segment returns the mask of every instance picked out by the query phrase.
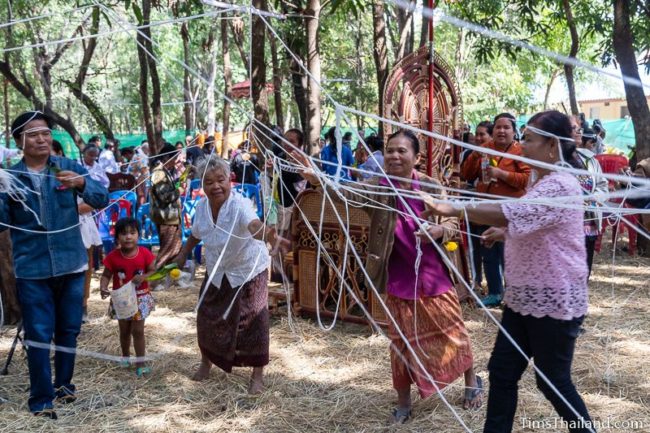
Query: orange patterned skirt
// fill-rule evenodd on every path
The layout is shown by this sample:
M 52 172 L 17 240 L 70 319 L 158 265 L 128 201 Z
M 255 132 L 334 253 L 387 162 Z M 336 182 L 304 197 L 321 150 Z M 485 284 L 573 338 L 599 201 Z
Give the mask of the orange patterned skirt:
M 440 389 L 453 382 L 473 365 L 473 360 L 469 336 L 464 324 L 460 305 L 455 291 L 453 289 L 439 296 L 421 298 L 417 300 L 407 300 L 388 295 L 386 305 L 417 355 L 424 369 L 416 361 L 415 357 L 397 332 L 394 325 L 390 321 L 388 333 L 390 340 L 391 362 L 393 385 L 395 389 L 403 389 L 413 384 L 417 386 L 421 397 L 426 398 L 436 393 L 436 388 L 431 382 L 430 376 Z

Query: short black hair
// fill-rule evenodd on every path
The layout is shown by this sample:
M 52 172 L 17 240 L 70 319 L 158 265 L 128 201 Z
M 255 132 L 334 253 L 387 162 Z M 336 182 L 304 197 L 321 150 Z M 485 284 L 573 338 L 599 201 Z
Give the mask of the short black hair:
M 390 143 L 391 140 L 399 136 L 404 136 L 410 141 L 415 154 L 417 155 L 420 151 L 420 146 L 418 137 L 414 133 L 409 130 L 401 129 L 396 132 L 392 134 L 388 137 L 387 143 Z
M 504 118 L 510 120 L 513 130 L 513 131 L 517 132 L 516 120 L 515 116 L 509 113 L 505 112 L 501 113 L 496 116 L 495 117 L 493 123 L 496 124 L 497 120 Z
M 50 117 L 39 111 L 28 111 L 22 113 L 16 117 L 11 126 L 11 132 L 14 139 L 18 142 L 21 135 L 25 128 L 26 124 L 34 120 L 42 120 L 46 122 L 47 126 L 51 129 L 53 125 L 53 123 Z
M 101 144 L 101 138 L 98 136 L 93 136 L 88 140 L 88 144 L 89 143 L 97 142 Z
M 379 137 L 375 135 L 371 135 L 371 136 L 365 138 L 365 141 L 370 150 L 374 152 L 377 151 L 383 151 L 384 145 L 383 140 Z
M 53 140 L 52 143 L 52 150 L 56 153 L 58 154 L 60 151 L 61 156 L 65 157 L 65 153 L 62 145 L 59 141 L 55 140 Z
M 140 227 L 138 222 L 135 218 L 131 217 L 126 217 L 119 219 L 116 223 L 114 227 L 115 235 L 115 241 L 117 242 L 119 235 L 125 232 L 127 228 L 131 228 L 136 230 L 139 236 L 141 232 Z
M 344 140 L 351 140 L 353 135 L 351 131 L 350 133 L 349 131 L 345 133 L 342 138 Z
M 328 143 L 331 144 L 335 143 L 336 141 L 335 135 L 336 131 L 336 127 L 331 127 L 327 132 L 325 135 L 325 138 Z
M 556 110 L 549 110 L 537 113 L 528 120 L 528 125 L 532 125 L 543 131 L 557 136 L 559 142 L 563 160 L 570 164 L 573 168 L 584 168 L 581 162 L 578 161 L 574 154 L 576 147 L 576 143 L 570 138 L 572 134 L 572 128 L 570 118 L 566 115 Z
M 120 153 L 122 156 L 126 154 L 134 154 L 135 152 L 134 148 L 132 147 L 125 147 L 127 148 L 120 149 Z
M 493 131 L 494 125 L 492 122 L 488 121 L 483 121 L 479 123 L 478 123 L 476 127 L 475 131 L 480 127 L 486 128 L 488 134 L 491 136 Z
M 299 144 L 302 146 L 304 143 L 304 134 L 301 130 L 296 128 L 294 128 L 287 130 L 285 133 L 285 135 L 291 133 L 295 134 L 298 138 Z

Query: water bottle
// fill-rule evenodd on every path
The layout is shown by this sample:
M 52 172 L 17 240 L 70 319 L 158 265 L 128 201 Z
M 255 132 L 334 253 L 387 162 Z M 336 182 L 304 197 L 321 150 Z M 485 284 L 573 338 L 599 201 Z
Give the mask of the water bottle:
M 487 154 L 484 154 L 481 158 L 481 182 L 487 184 L 491 182 L 491 179 L 488 173 L 488 167 L 490 166 L 490 162 L 489 158 Z

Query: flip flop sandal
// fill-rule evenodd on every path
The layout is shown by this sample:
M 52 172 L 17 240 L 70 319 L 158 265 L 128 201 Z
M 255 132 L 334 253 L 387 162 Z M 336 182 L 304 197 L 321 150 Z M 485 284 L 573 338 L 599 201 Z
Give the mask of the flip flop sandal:
M 75 402 L 77 398 L 76 396 L 71 394 L 66 394 L 68 395 L 64 395 L 56 397 L 55 401 L 60 404 L 69 404 Z
M 33 415 L 36 416 L 41 417 L 48 418 L 52 420 L 57 420 L 58 418 L 57 414 L 56 413 L 53 409 L 44 409 L 44 410 L 33 412 Z
M 125 359 L 120 360 L 118 365 L 119 365 L 120 368 L 129 368 L 131 365 L 128 359 L 125 358 Z
M 75 402 L 77 398 L 73 391 L 71 391 L 63 386 L 57 389 L 56 392 L 55 402 L 62 405 L 69 404 Z
M 147 375 L 151 374 L 152 370 L 151 367 L 138 367 L 136 370 L 136 376 L 139 377 L 147 376 Z
M 393 408 L 392 415 L 391 424 L 403 424 L 407 422 L 410 418 L 412 413 L 412 409 L 400 408 Z
M 477 385 L 475 388 L 466 388 L 464 394 L 463 407 L 467 409 L 472 408 L 469 406 L 473 402 L 480 396 L 484 395 L 483 382 L 480 376 L 476 375 Z M 480 405 L 479 406 L 473 409 L 479 409 Z

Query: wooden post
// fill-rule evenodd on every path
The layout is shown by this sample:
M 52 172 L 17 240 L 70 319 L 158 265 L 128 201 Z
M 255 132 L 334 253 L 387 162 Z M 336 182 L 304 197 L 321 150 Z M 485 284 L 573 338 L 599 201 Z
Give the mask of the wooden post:
M 9 231 L 0 232 L 0 245 L 4 245 L 0 250 L 0 294 L 2 298 L 2 307 L 4 311 L 4 323 L 0 323 L 0 325 L 13 324 L 17 323 L 21 317 L 21 312 L 17 297 L 12 255 L 11 243 Z

